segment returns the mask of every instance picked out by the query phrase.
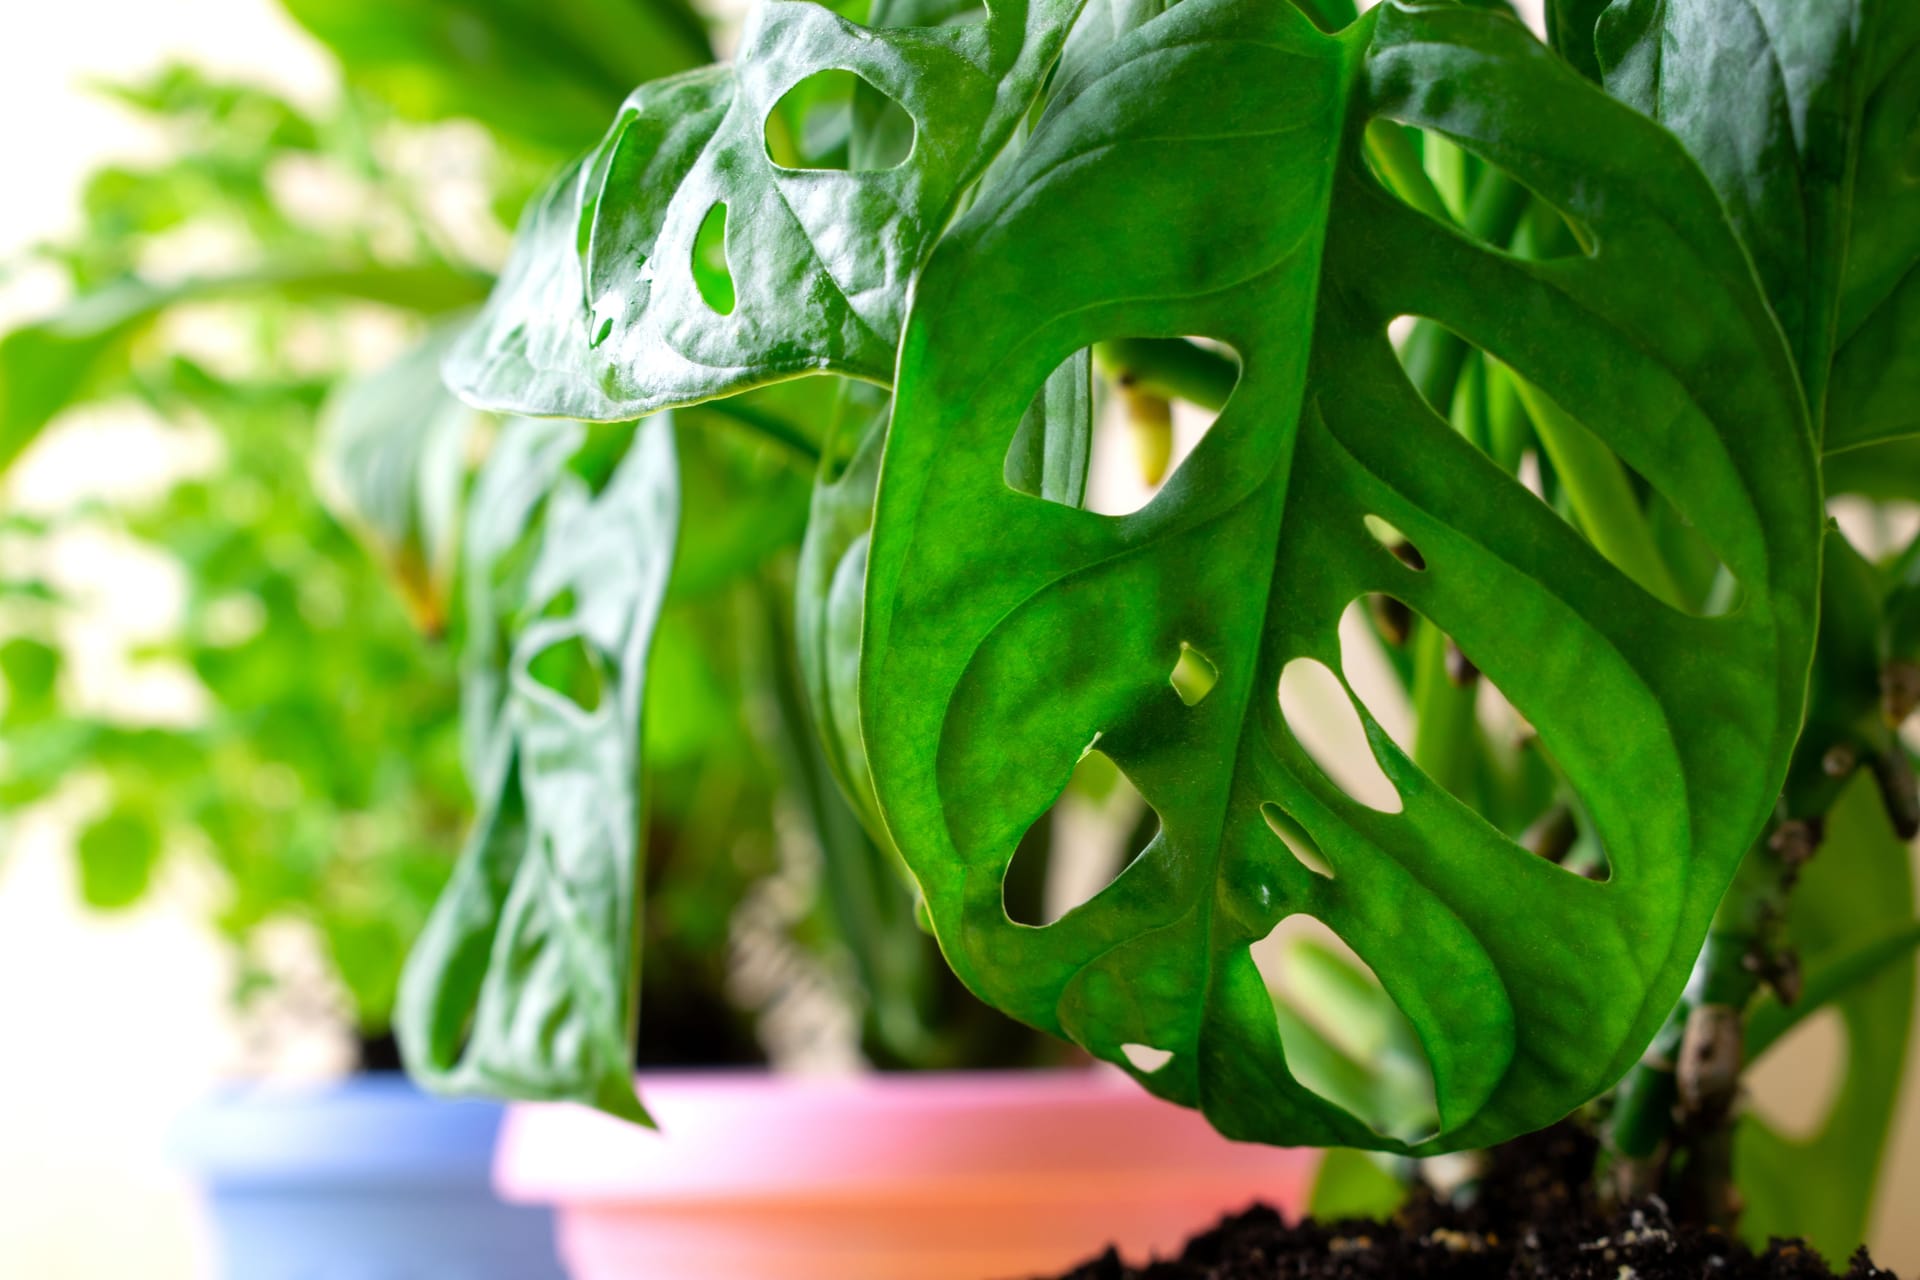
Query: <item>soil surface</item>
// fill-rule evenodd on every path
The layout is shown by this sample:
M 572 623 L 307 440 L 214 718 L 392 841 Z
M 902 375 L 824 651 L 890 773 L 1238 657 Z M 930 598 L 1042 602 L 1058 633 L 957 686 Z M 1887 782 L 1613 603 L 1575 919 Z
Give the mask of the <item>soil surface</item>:
M 1273 1209 L 1258 1205 L 1190 1241 L 1179 1258 L 1130 1268 L 1111 1250 L 1057 1280 L 1625 1280 L 1870 1280 L 1894 1274 L 1874 1266 L 1863 1247 L 1840 1272 L 1801 1242 L 1776 1240 L 1758 1255 L 1719 1229 L 1678 1223 L 1657 1198 L 1608 1212 L 1595 1207 L 1588 1191 L 1594 1155 L 1591 1139 L 1570 1130 L 1552 1130 L 1499 1149 L 1497 1160 L 1460 1205 L 1420 1193 L 1391 1223 L 1357 1220 L 1287 1224 Z

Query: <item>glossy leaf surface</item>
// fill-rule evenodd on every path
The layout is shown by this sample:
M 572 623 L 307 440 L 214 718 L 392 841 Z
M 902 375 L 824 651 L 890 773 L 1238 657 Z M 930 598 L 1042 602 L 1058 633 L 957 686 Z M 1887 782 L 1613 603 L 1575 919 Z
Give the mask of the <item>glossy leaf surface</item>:
M 1829 451 L 1920 431 L 1920 7 L 1907 0 L 1615 0 L 1599 20 L 1596 42 L 1608 89 L 1668 126 L 1686 143 L 1724 198 L 1795 352 Z
M 1229 1136 L 1293 1144 L 1400 1147 L 1294 1081 L 1273 1006 L 1248 949 L 1292 913 L 1316 915 L 1358 952 L 1414 1024 L 1434 1071 L 1441 1129 L 1420 1151 L 1487 1144 L 1555 1120 L 1620 1077 L 1672 1006 L 1733 868 L 1771 808 L 1799 722 L 1814 625 L 1820 521 L 1811 442 L 1789 354 L 1713 191 L 1671 136 L 1589 86 L 1511 20 L 1465 9 L 1382 6 L 1338 38 L 1319 34 L 1291 7 L 1184 0 L 1061 85 L 1015 165 L 946 236 L 915 287 L 871 539 L 861 681 L 864 731 L 883 814 L 924 890 L 949 961 L 984 999 L 1123 1066 L 1126 1043 L 1172 1051 L 1168 1065 L 1137 1076 L 1155 1093 L 1202 1109 Z M 1597 884 L 1531 855 L 1443 791 L 1363 715 L 1367 740 L 1401 804 L 1392 814 L 1360 804 L 1318 769 L 1286 724 L 1275 696 L 1282 668 L 1299 657 L 1341 668 L 1335 623 L 1351 600 L 1390 593 L 1442 628 L 1530 721 L 1591 815 L 1613 871 Z M 1402 314 L 1429 316 L 1496 356 L 1618 454 L 1690 520 L 1742 584 L 1742 604 L 1725 617 L 1691 617 L 1655 599 L 1427 408 L 1396 362 L 1386 328 Z M 1008 488 L 1003 462 L 1026 405 L 1067 354 L 1105 338 L 1204 335 L 1238 352 L 1241 380 L 1210 432 L 1158 496 L 1133 516 L 1105 517 Z M 1597 252 L 1534 264 L 1484 246 L 1387 195 L 1361 158 L 1361 131 L 1376 116 L 1436 130 L 1509 173 L 1590 230 Z M 1001 884 L 1015 846 L 1096 741 L 1158 811 L 1160 834 L 1105 890 L 1049 926 L 1012 923 Z M 1207 657 L 1219 681 L 1192 707 L 1168 684 L 1184 643 Z M 1334 874 L 1320 876 L 1291 854 L 1261 813 L 1273 804 L 1312 839 Z M 1366 517 L 1385 519 L 1419 549 L 1417 569 L 1368 536 Z
M 467 526 L 468 632 L 463 716 L 481 815 L 461 861 L 409 961 L 395 1020 L 412 1073 L 436 1090 L 584 1102 L 632 1119 L 646 1120 L 631 1084 L 631 1049 L 638 979 L 637 886 L 641 858 L 640 716 L 647 659 L 673 556 L 679 512 L 671 428 L 663 416 L 643 422 L 627 447 L 621 429 L 591 430 L 577 423 L 517 421 L 509 425 L 478 481 Z
M 984 21 L 879 29 L 860 26 L 803 0 L 770 0 L 751 17 L 735 62 L 645 85 L 634 93 L 600 146 L 561 177 L 528 214 L 498 292 L 448 368 L 456 389 L 485 407 L 596 420 L 624 419 L 810 372 L 832 370 L 880 383 L 890 380 L 909 281 L 964 192 L 1011 135 L 1061 48 L 1079 0 L 1003 0 Z M 862 172 L 781 168 L 768 153 L 769 118 L 784 95 L 816 72 L 848 70 L 911 114 L 916 132 L 909 156 L 890 170 Z M 903 12 L 898 17 L 926 21 L 933 13 Z

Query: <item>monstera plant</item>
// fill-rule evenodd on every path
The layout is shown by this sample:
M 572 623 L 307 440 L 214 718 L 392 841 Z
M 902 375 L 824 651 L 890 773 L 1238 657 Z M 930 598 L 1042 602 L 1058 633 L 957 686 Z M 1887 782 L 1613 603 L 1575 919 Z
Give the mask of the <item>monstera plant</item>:
M 497 726 L 482 788 L 492 806 L 406 977 L 399 1017 L 415 1070 L 444 1087 L 581 1099 L 641 1119 L 625 1051 L 634 1004 L 639 725 L 662 680 L 648 653 L 680 540 L 741 515 L 697 501 L 676 458 L 707 431 L 751 431 L 818 466 L 793 585 L 792 638 L 819 750 L 890 874 L 904 875 L 950 967 L 985 1002 L 1108 1060 L 1238 1139 L 1428 1155 L 1493 1145 L 1583 1112 L 1604 1132 L 1611 1181 L 1731 1215 L 1730 1169 L 1762 1226 L 1849 1246 L 1860 1235 L 1911 1010 L 1916 929 L 1904 846 L 1920 823 L 1902 725 L 1920 698 L 1920 544 L 1855 547 L 1828 524 L 1828 503 L 1920 499 L 1906 437 L 1920 433 L 1920 11 L 1901 1 L 1555 0 L 1544 43 L 1499 4 L 1211 0 L 873 0 L 871 7 L 765 0 L 729 63 L 645 84 L 527 214 L 502 281 L 444 365 L 453 389 L 522 433 L 489 500 L 531 503 L 595 439 L 597 466 L 550 501 L 540 551 L 498 581 L 504 679 L 468 707 Z M 1105 885 L 1050 921 L 1014 912 L 1036 831 L 1093 760 L 1143 797 L 1142 845 Z M 1783 1138 L 1736 1108 L 1741 1065 L 1828 1003 L 1856 1030 L 1843 1104 L 1815 1140 Z M 1324 994 L 1278 1001 L 1263 948 L 1292 917 L 1317 920 L 1348 948 L 1288 952 Z M 1317 678 L 1358 734 L 1340 758 L 1287 690 Z M 1114 442 L 1132 446 L 1138 502 L 1103 497 Z M 1778 1192 L 1795 1163 L 1838 1181 L 1832 1201 Z M 1423 1057 L 1422 1103 L 1381 1062 Z M 1384 656 L 1374 688 L 1357 677 L 1361 649 Z M 541 426 L 541 416 L 639 426 Z

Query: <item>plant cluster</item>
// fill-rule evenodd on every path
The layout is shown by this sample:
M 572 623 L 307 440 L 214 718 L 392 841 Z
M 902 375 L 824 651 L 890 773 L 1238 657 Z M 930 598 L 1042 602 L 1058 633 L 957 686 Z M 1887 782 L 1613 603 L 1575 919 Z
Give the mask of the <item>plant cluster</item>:
M 1596 1104 L 1613 1182 L 1728 1219 L 1737 1173 L 1755 1230 L 1798 1230 L 1839 1248 L 1857 1239 L 1912 1008 L 1914 782 L 1900 731 L 1915 703 L 1909 551 L 1874 560 L 1827 528 L 1826 503 L 1851 492 L 1908 501 L 1920 358 L 1920 13 L 1911 4 L 1557 0 L 1542 44 L 1500 3 L 1267 4 L 1236 0 L 878 0 L 860 7 L 768 0 L 749 19 L 731 63 L 642 84 L 604 136 L 530 207 L 500 285 L 445 365 L 455 390 L 489 410 L 638 425 L 594 511 L 627 530 L 614 555 L 571 533 L 533 594 L 496 749 L 513 826 L 469 855 L 415 954 L 401 1006 L 416 1071 L 447 1087 L 506 1087 L 639 1113 L 617 1045 L 631 1002 L 632 848 L 571 824 L 582 811 L 627 812 L 654 604 L 677 573 L 673 541 L 736 515 L 686 503 L 676 456 L 729 420 L 820 455 L 795 583 L 794 640 L 819 741 L 873 842 L 904 865 L 950 966 L 986 1002 L 1109 1061 L 1238 1138 L 1428 1155 L 1497 1143 Z M 1019 907 L 1048 811 L 1091 759 L 1126 776 L 1148 806 L 1144 846 L 1098 891 L 1052 920 Z M 1828 1003 L 1852 1031 L 1846 1099 L 1811 1145 L 1733 1122 L 1740 1066 Z M 1261 953 L 1297 915 L 1328 925 L 1377 979 L 1325 949 L 1283 966 L 1320 978 L 1278 1004 Z M 1324 752 L 1287 694 L 1294 680 L 1330 682 L 1376 787 Z M 1138 509 L 1109 508 L 1098 490 L 1113 417 L 1155 491 Z M 1398 734 L 1349 679 L 1370 631 L 1415 722 Z M 1169 477 L 1180 422 L 1213 421 Z M 1393 1063 L 1424 1056 L 1425 1100 Z
M 88 904 L 111 911 L 142 901 L 171 860 L 212 866 L 218 886 L 215 923 L 237 952 L 237 995 L 268 1034 L 277 1015 L 350 1019 L 369 1066 L 395 1064 L 390 1032 L 401 966 L 474 823 L 509 821 L 491 711 L 517 683 L 515 638 L 542 630 L 548 542 L 626 536 L 594 506 L 635 434 L 501 419 L 465 408 L 441 389 L 440 358 L 487 290 L 510 223 L 538 181 L 597 133 L 630 84 L 710 59 L 708 28 L 674 0 L 566 5 L 286 5 L 341 61 L 339 98 L 316 107 L 179 66 L 105 92 L 158 127 L 168 146 L 155 164 L 103 166 L 86 184 L 81 231 L 13 265 L 63 277 L 73 296 L 60 311 L 0 336 L 0 467 L 13 463 L 22 505 L 7 516 L 0 621 L 0 804 L 10 816 L 63 792 L 86 810 L 76 845 L 77 881 Z M 660 802 L 622 805 L 633 779 L 584 801 L 577 820 L 649 858 L 627 860 L 646 957 L 647 1023 L 637 1051 L 646 1061 L 734 1061 L 762 1056 L 755 1021 L 795 995 L 858 1009 L 866 1056 L 885 1064 L 1023 1061 L 1040 1043 L 967 999 L 913 921 L 911 894 L 881 866 L 836 797 L 804 732 L 777 599 L 806 516 L 809 443 L 756 430 L 745 408 L 679 452 L 681 499 L 713 514 L 678 542 L 673 588 L 647 622 L 661 692 L 620 720 Z M 63 545 L 105 532 L 159 554 L 185 585 L 180 618 L 129 656 L 136 674 L 166 666 L 190 676 L 200 710 L 164 720 L 102 702 L 86 677 L 95 586 L 61 570 Z M 93 406 L 133 407 L 205 464 L 177 483 L 57 510 L 31 492 L 30 449 Z M 620 613 L 638 598 L 601 541 L 578 595 Z M 289 920 L 312 928 L 330 972 L 290 970 L 274 931 Z M 576 691 L 598 668 L 556 651 L 536 673 Z M 630 1025 L 613 1051 L 623 1063 L 637 1050 Z
M 1548 0 L 1544 41 L 1498 0 L 764 0 L 729 63 L 677 0 L 408 6 L 287 2 L 342 57 L 355 100 L 385 114 L 478 117 L 496 148 L 495 206 L 515 207 L 521 173 L 586 147 L 526 206 L 512 254 L 477 318 L 459 314 L 490 282 L 418 219 L 431 182 L 377 181 L 404 245 L 270 234 L 281 212 L 271 190 L 250 199 L 258 270 L 161 284 L 129 250 L 258 181 L 268 148 L 315 148 L 364 169 L 366 130 L 201 85 L 200 98 L 265 103 L 234 119 L 264 133 L 240 162 L 103 176 L 96 201 L 129 226 L 67 254 L 79 297 L 71 311 L 0 342 L 0 460 L 83 395 L 131 389 L 249 407 L 228 434 L 295 538 L 347 565 L 340 537 L 301 490 L 290 452 L 338 377 L 279 361 L 281 314 L 331 313 L 346 298 L 413 316 L 418 346 L 372 378 L 333 391 L 319 443 L 336 504 L 459 655 L 460 753 L 478 816 L 397 988 L 381 966 L 409 1067 L 445 1090 L 584 1101 L 644 1120 L 632 1077 L 635 1027 L 718 1002 L 715 959 L 741 894 L 832 963 L 859 994 L 863 1045 L 881 1063 L 975 1064 L 1035 1056 L 1025 1035 L 972 1000 L 1127 1070 L 1234 1137 L 1347 1149 L 1329 1157 L 1319 1205 L 1360 1209 L 1398 1193 L 1393 1170 L 1579 1115 L 1620 1195 L 1659 1190 L 1683 1214 L 1847 1250 L 1860 1236 L 1912 1019 L 1919 942 L 1906 840 L 1920 827 L 1911 756 L 1899 734 L 1920 702 L 1920 541 L 1849 542 L 1827 519 L 1836 502 L 1885 523 L 1920 498 L 1920 11 L 1910 0 Z M 378 813 L 412 834 L 445 829 L 444 739 L 391 722 L 444 685 L 443 658 L 341 659 L 381 669 L 380 714 L 196 661 L 235 724 L 293 698 L 336 726 L 328 812 Z M 1740 1073 L 1814 1011 L 1833 1010 L 1848 1032 L 1847 1080 L 1822 1128 L 1788 1139 L 1739 1108 Z M 242 303 L 265 325 L 262 371 L 241 378 L 166 356 L 154 323 L 187 303 Z M 23 582 L 9 617 L 9 770 L 30 721 L 71 735 L 51 648 L 10 619 L 58 606 Z M 261 582 L 278 541 L 259 519 L 227 519 L 241 545 L 210 582 Z M 141 866 L 160 820 L 135 808 L 82 855 Z M 1072 891 L 1076 836 L 1093 814 L 1123 855 L 1103 883 Z M 783 904 L 769 834 L 813 852 L 818 898 Z

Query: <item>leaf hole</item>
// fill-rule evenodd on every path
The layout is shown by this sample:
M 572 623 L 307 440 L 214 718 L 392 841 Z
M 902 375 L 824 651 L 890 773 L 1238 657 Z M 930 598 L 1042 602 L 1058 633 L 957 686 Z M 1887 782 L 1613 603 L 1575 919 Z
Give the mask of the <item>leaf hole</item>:
M 1414 571 L 1423 571 L 1427 568 L 1425 558 L 1414 544 L 1392 524 L 1375 515 L 1369 514 L 1364 517 L 1364 524 L 1368 532 L 1379 544 L 1399 561 Z
M 1522 847 L 1585 879 L 1608 880 L 1611 863 L 1586 807 L 1529 722 L 1492 678 L 1443 630 L 1397 597 L 1374 595 L 1357 598 L 1343 612 L 1340 627 L 1343 676 L 1363 706 L 1405 756 L 1456 799 Z M 1382 625 L 1382 613 L 1391 618 L 1397 633 Z
M 1621 572 L 1654 597 L 1683 612 L 1697 616 L 1719 616 L 1739 608 L 1740 585 L 1705 536 L 1675 503 L 1597 433 L 1496 357 L 1432 318 L 1402 315 L 1388 326 L 1389 338 L 1411 385 L 1435 414 L 1476 447 Z
M 1365 156 L 1369 170 L 1384 189 L 1422 215 L 1439 221 L 1498 252 L 1532 261 L 1549 261 L 1593 256 L 1596 239 L 1588 224 L 1538 193 L 1510 171 L 1472 151 L 1445 133 L 1378 117 L 1367 124 Z
M 1006 484 L 1017 492 L 1108 516 L 1126 516 L 1141 510 L 1172 483 L 1210 430 L 1239 380 L 1241 362 L 1235 350 L 1215 339 L 1189 338 L 1122 338 L 1095 344 L 1068 357 L 1036 391 L 1016 430 L 1002 469 Z
M 1791 1141 L 1810 1142 L 1826 1131 L 1847 1076 L 1850 1046 L 1846 1023 L 1839 1010 L 1830 1005 L 1806 1017 L 1752 1065 L 1745 1076 L 1750 1102 L 1759 1119 Z
M 1160 1070 L 1170 1062 L 1174 1056 L 1173 1051 L 1137 1043 L 1126 1043 L 1121 1046 L 1121 1051 L 1131 1066 L 1137 1071 L 1143 1074 L 1152 1074 Z
M 1186 706 L 1196 706 L 1209 694 L 1218 682 L 1219 674 L 1217 666 L 1204 654 L 1186 642 L 1182 642 L 1180 654 L 1169 677 L 1170 684 Z
M 1272 999 L 1288 1071 L 1304 1087 L 1362 1121 L 1380 1135 L 1411 1143 L 1437 1132 L 1438 1116 L 1434 1076 L 1417 1032 L 1369 965 L 1344 941 L 1317 918 L 1299 914 L 1285 918 L 1249 950 Z
M 1300 657 L 1290 660 L 1282 670 L 1278 691 L 1279 706 L 1289 731 L 1332 784 L 1359 803 L 1381 812 L 1398 813 L 1402 808 L 1402 797 L 1383 771 L 1373 751 L 1353 699 L 1341 678 L 1317 659 Z
M 1315 875 L 1332 880 L 1336 874 L 1312 837 L 1275 802 L 1265 802 L 1260 807 L 1261 815 L 1269 827 L 1299 862 Z
M 542 647 L 527 660 L 526 671 L 532 680 L 589 714 L 596 712 L 602 704 L 607 677 L 599 657 L 581 636 L 574 633 Z
M 1009 918 L 1019 924 L 1047 926 L 1099 894 L 1139 856 L 1159 833 L 1159 817 L 1125 773 L 1106 753 L 1090 747 L 1080 758 L 1059 798 L 1029 829 L 1016 848 L 1002 883 L 1003 904 Z
M 691 265 L 696 286 L 702 298 L 711 309 L 721 315 L 731 315 L 736 305 L 735 285 L 726 250 L 727 208 L 725 202 L 716 202 L 703 218 L 694 240 Z
M 763 131 L 767 157 L 777 167 L 792 171 L 878 172 L 896 168 L 910 157 L 916 140 L 916 122 L 901 104 L 855 72 L 841 68 L 816 71 L 789 88 L 767 116 Z

